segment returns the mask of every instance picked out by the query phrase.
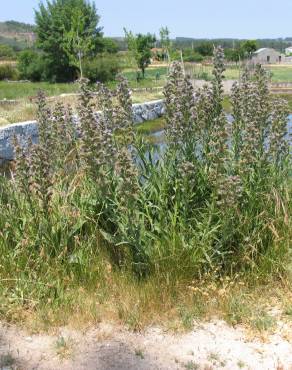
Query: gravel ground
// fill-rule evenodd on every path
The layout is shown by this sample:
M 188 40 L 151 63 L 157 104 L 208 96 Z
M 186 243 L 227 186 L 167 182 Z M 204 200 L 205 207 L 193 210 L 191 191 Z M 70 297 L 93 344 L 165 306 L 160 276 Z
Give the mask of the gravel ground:
M 101 324 L 97 327 L 87 329 L 82 332 L 64 328 L 57 329 L 54 335 L 46 335 L 42 334 L 30 335 L 17 327 L 0 323 L 0 370 L 16 369 L 69 370 L 115 370 L 130 370 L 203 369 L 270 369 L 285 370 L 292 369 L 292 325 L 280 321 L 274 333 L 263 337 L 254 336 L 242 327 L 231 327 L 222 321 L 213 321 L 208 323 L 196 324 L 191 332 L 180 334 L 166 332 L 159 328 L 150 328 L 143 332 L 137 333 L 130 332 L 123 328 L 109 324 Z

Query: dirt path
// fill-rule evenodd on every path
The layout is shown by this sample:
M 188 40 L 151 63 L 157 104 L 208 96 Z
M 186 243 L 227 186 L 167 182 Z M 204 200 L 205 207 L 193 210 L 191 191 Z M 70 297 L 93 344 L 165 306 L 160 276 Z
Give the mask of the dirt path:
M 213 322 L 197 325 L 191 333 L 173 335 L 156 328 L 152 328 L 142 333 L 131 333 L 122 328 L 106 324 L 101 324 L 95 328 L 80 332 L 62 328 L 54 335 L 30 335 L 12 326 L 8 326 L 0 323 L 0 369 L 15 369 L 76 370 L 102 370 L 131 370 L 202 369 L 270 369 L 285 370 L 292 369 L 292 338 L 291 327 L 283 323 L 279 325 L 276 333 L 263 339 L 250 339 L 248 333 L 241 327 L 233 328 L 221 321 L 213 321 Z

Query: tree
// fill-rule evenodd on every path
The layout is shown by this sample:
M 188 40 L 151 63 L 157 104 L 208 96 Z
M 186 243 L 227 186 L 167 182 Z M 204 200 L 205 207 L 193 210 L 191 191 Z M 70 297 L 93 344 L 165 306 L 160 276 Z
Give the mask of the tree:
M 86 27 L 86 19 L 80 8 L 77 9 L 75 14 L 72 15 L 71 22 L 71 28 L 64 36 L 65 43 L 64 47 L 69 59 L 70 64 L 75 67 L 79 68 L 80 73 L 80 77 L 83 78 L 83 70 L 82 61 L 84 56 L 88 55 L 91 50 L 94 50 L 94 41 L 91 34 L 87 32 Z
M 101 29 L 98 25 L 100 17 L 97 13 L 95 5 L 85 0 L 52 0 L 39 5 L 39 10 L 35 12 L 36 29 L 37 39 L 37 46 L 43 51 L 48 62 L 50 78 L 58 81 L 75 79 L 79 71 L 82 75 L 82 59 L 87 56 L 96 52 L 102 50 L 102 36 Z
M 129 51 L 132 53 L 136 61 L 138 68 L 141 69 L 143 78 L 145 77 L 145 70 L 151 62 L 151 50 L 154 46 L 156 39 L 155 35 L 152 35 L 149 33 L 145 35 L 141 34 L 134 35 L 130 30 L 129 32 L 125 29 L 124 29 L 126 41 L 128 46 Z
M 159 30 L 160 36 L 160 43 L 163 50 L 163 54 L 165 58 L 166 55 L 169 60 L 169 50 L 171 46 L 171 42 L 169 37 L 170 33 L 170 32 L 167 26 L 165 27 L 161 27 L 160 32 Z
M 195 49 L 195 51 L 203 56 L 212 56 L 213 54 L 213 44 L 210 42 L 202 42 L 202 43 L 198 45 Z
M 118 45 L 116 41 L 111 38 L 107 37 L 105 37 L 102 39 L 103 49 L 104 51 L 109 53 L 114 54 L 118 52 Z
M 244 57 L 241 47 L 237 47 L 235 48 L 226 48 L 224 51 L 225 56 L 226 60 L 236 62 L 236 63 L 245 58 Z
M 246 57 L 250 57 L 257 49 L 257 44 L 256 40 L 246 40 L 241 43 L 240 47 L 242 51 L 242 54 Z
M 18 69 L 20 76 L 20 78 L 27 79 L 31 81 L 39 81 L 45 78 L 46 70 L 46 59 L 39 53 L 32 49 L 28 49 L 23 51 L 18 54 Z

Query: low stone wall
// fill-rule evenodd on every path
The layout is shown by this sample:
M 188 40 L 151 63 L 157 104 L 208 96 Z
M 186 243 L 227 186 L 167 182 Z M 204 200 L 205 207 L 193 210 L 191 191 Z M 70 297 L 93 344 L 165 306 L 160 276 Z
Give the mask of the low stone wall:
M 0 164 L 7 160 L 12 160 L 14 155 L 13 148 L 12 140 L 14 136 L 17 136 L 21 144 L 25 143 L 29 138 L 33 142 L 37 142 L 38 138 L 38 126 L 36 121 L 29 121 L 25 122 L 10 124 L 6 126 L 0 127 Z M 159 100 L 155 101 L 139 104 L 133 104 L 133 118 L 135 124 L 141 123 L 161 117 L 165 111 L 164 104 L 163 100 Z M 78 122 L 78 117 L 75 121 Z

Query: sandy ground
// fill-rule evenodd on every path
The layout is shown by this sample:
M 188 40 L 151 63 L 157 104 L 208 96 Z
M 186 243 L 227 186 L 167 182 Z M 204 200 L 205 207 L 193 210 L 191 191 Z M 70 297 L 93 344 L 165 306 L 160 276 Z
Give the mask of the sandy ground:
M 251 337 L 250 333 L 239 327 L 234 328 L 221 321 L 213 321 L 202 325 L 197 324 L 191 332 L 180 334 L 169 333 L 157 328 L 150 328 L 140 333 L 129 332 L 123 328 L 107 324 L 101 324 L 97 327 L 88 329 L 83 332 L 62 328 L 58 329 L 54 335 L 31 335 L 15 327 L 0 323 L 0 370 L 14 369 L 79 370 L 104 370 L 111 369 L 122 370 L 191 369 L 272 369 L 282 370 L 292 369 L 292 345 L 291 326 L 280 322 L 275 333 L 264 338 Z

